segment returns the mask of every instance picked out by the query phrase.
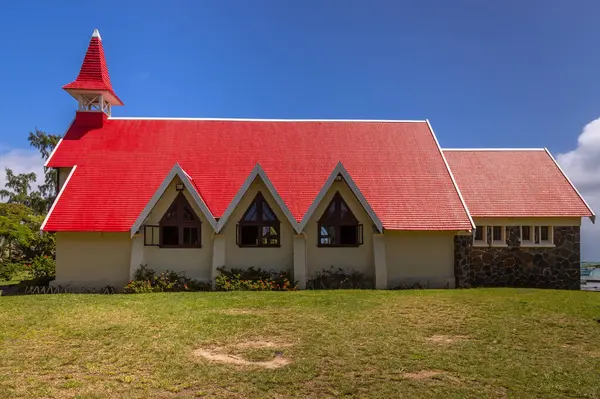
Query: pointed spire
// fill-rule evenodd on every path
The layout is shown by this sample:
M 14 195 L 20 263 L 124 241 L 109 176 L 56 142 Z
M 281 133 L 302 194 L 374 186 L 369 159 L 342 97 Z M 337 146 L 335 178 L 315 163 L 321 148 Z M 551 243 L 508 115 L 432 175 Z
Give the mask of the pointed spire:
M 75 97 L 79 94 L 86 92 L 101 94 L 113 105 L 124 105 L 114 92 L 112 86 L 109 75 L 102 42 L 99 32 L 96 28 L 93 33 L 77 79 L 62 88 Z

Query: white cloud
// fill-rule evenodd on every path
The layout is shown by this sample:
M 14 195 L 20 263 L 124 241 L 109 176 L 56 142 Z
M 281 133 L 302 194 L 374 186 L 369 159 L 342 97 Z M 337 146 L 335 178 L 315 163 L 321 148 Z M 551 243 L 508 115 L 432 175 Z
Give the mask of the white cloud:
M 600 213 L 600 117 L 586 125 L 578 138 L 578 143 L 577 148 L 569 152 L 558 155 L 557 160 L 561 167 L 569 177 L 585 199 L 588 204 L 596 214 Z M 595 225 L 586 219 L 582 225 L 582 260 L 587 261 L 600 261 L 600 214 Z
M 38 151 L 33 149 L 11 149 L 11 150 L 0 152 L 0 189 L 5 188 L 6 179 L 5 168 L 11 168 L 15 174 L 35 172 L 38 180 L 32 187 L 32 189 L 37 189 L 37 184 L 43 183 L 43 161 Z

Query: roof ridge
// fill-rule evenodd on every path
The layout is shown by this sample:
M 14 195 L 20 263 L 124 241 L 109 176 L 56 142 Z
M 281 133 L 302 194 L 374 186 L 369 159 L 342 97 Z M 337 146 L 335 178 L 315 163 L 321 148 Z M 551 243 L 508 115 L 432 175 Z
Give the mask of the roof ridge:
M 108 120 L 158 120 L 205 121 L 237 121 L 260 122 L 378 122 L 401 123 L 426 123 L 426 120 L 404 120 L 382 119 L 289 119 L 267 118 L 205 118 L 183 117 L 109 117 Z
M 541 148 L 532 147 L 528 148 L 442 148 L 442 151 L 545 151 L 545 148 Z

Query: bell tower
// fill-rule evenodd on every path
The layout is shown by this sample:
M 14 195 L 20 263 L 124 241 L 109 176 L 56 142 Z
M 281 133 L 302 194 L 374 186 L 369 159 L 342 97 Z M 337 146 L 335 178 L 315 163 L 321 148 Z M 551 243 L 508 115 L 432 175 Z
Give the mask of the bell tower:
M 101 38 L 97 28 L 93 33 L 77 79 L 62 87 L 66 91 L 78 101 L 78 112 L 101 112 L 110 117 L 112 106 L 122 106 L 123 104 L 113 90 L 108 71 Z

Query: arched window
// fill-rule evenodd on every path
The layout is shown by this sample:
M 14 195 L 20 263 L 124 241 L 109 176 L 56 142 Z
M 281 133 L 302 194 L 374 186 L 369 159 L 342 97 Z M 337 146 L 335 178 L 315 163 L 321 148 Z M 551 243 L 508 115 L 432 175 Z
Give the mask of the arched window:
M 160 234 L 160 238 L 159 242 L 161 247 L 179 247 L 190 248 L 201 247 L 201 222 L 193 209 L 182 192 L 180 192 L 175 199 L 172 204 L 159 222 Z
M 259 192 L 240 220 L 237 226 L 237 244 L 241 247 L 275 247 L 280 246 L 280 222 L 271 208 L 266 201 L 261 193 Z
M 360 246 L 363 242 L 363 231 L 362 227 L 345 202 L 339 192 L 336 193 L 318 222 L 318 246 L 338 247 L 341 246 Z

